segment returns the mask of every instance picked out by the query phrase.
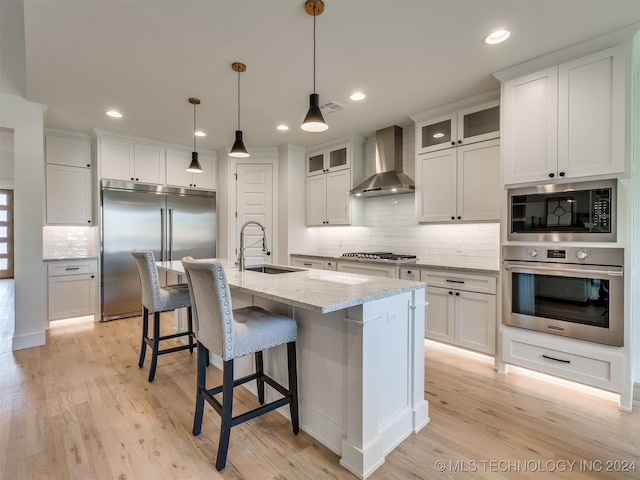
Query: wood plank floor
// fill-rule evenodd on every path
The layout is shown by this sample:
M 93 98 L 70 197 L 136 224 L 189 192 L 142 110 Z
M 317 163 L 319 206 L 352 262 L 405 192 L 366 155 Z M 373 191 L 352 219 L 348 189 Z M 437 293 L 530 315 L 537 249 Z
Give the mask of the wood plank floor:
M 207 405 L 201 436 L 191 435 L 195 383 L 195 357 L 184 351 L 161 357 L 154 383 L 147 383 L 148 366 L 138 369 L 140 318 L 53 328 L 47 333 L 47 346 L 10 352 L 12 324 L 0 323 L 0 479 L 229 479 L 351 479 L 356 478 L 338 465 L 339 457 L 303 432 L 294 437 L 289 422 L 274 411 L 233 429 L 226 470 L 217 473 L 214 466 L 219 430 L 219 417 Z M 425 356 L 425 394 L 430 403 L 431 423 L 401 444 L 371 478 L 376 479 L 530 479 L 547 478 L 594 479 L 640 479 L 640 391 L 636 391 L 633 414 L 625 413 L 609 402 L 517 374 L 499 375 L 486 363 L 428 347 Z M 242 392 L 234 409 L 249 408 L 255 404 L 253 396 Z M 0 315 L 13 317 L 2 294 L 3 286 L 0 280 Z M 220 378 L 220 372 L 212 366 L 208 373 L 212 382 Z M 625 462 L 636 462 L 636 471 L 622 472 Z M 174 322 L 169 315 L 163 320 L 168 330 Z

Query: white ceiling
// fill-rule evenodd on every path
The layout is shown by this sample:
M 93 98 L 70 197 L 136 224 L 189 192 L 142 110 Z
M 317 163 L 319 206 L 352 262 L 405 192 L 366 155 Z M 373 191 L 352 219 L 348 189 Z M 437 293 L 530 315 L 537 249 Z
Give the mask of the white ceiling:
M 307 146 L 353 133 L 367 134 L 392 124 L 411 125 L 410 115 L 499 87 L 491 73 L 570 45 L 640 22 L 640 0 L 467 1 L 325 0 L 325 12 L 317 18 L 317 89 L 321 103 L 333 100 L 349 108 L 325 116 L 330 129 L 322 133 L 304 133 L 299 127 L 308 107 L 308 97 L 312 90 L 312 17 L 304 12 L 304 0 L 98 1 L 24 0 L 27 99 L 49 105 L 45 119 L 46 126 L 88 132 L 94 127 L 188 145 L 192 143 L 193 108 L 186 99 L 193 96 L 200 98 L 198 125 L 208 136 L 197 140 L 199 148 L 231 148 L 237 121 L 237 74 L 229 67 L 234 60 L 247 64 L 247 71 L 241 75 L 241 125 L 247 147 L 292 144 Z M 507 42 L 494 46 L 483 45 L 482 37 L 496 28 L 507 28 L 513 33 Z M 349 93 L 361 89 L 368 97 L 360 103 L 349 100 Z M 104 116 L 107 109 L 120 109 L 125 117 L 117 120 Z M 291 127 L 288 132 L 278 132 L 275 127 L 283 121 Z

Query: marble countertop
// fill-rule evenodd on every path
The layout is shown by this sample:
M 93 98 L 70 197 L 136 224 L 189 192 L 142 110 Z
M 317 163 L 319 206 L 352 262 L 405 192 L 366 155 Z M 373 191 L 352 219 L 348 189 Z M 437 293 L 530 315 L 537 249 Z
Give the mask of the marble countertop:
M 96 256 L 65 256 L 63 257 L 45 257 L 44 256 L 43 261 L 47 262 L 54 261 L 61 261 L 82 260 L 96 260 L 99 258 Z
M 281 302 L 289 305 L 323 313 L 331 312 L 426 287 L 426 283 L 322 270 L 295 268 L 296 271 L 280 274 L 268 274 L 246 270 L 240 273 L 232 259 L 215 259 L 223 264 L 230 287 L 246 293 Z M 159 269 L 164 269 L 180 274 L 185 272 L 180 261 L 167 261 L 165 262 L 156 262 Z M 286 268 L 295 269 L 286 265 Z
M 464 267 L 440 265 L 434 265 L 420 259 L 399 261 L 389 260 L 375 260 L 352 257 L 335 256 L 319 254 L 307 254 L 297 253 L 290 256 L 295 257 L 305 257 L 322 259 L 327 260 L 355 261 L 364 263 L 385 264 L 393 264 L 398 265 L 403 268 L 409 267 L 436 270 L 444 270 L 462 272 L 497 275 L 500 273 L 498 269 L 486 269 L 471 267 Z

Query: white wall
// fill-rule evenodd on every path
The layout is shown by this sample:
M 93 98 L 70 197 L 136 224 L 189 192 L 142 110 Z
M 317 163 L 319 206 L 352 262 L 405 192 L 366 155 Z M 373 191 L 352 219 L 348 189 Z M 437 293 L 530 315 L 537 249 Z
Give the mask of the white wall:
M 640 33 L 637 33 L 633 40 L 631 103 L 634 107 L 631 112 L 630 127 L 627 131 L 631 133 L 630 147 L 631 151 L 631 169 L 633 178 L 632 193 L 633 202 L 630 206 L 632 213 L 632 228 L 630 245 L 634 247 L 632 251 L 632 263 L 631 274 L 632 278 L 631 289 L 632 294 L 631 309 L 632 375 L 633 381 L 640 384 L 640 299 L 638 295 L 640 288 L 640 253 L 638 249 L 640 245 L 640 127 Z
M 15 284 L 15 328 L 12 346 L 14 350 L 45 344 L 46 311 L 45 306 L 45 277 L 42 259 L 43 246 L 42 237 L 44 191 L 43 112 L 46 107 L 10 94 L 0 93 L 0 127 L 12 129 L 14 133 L 14 182 Z

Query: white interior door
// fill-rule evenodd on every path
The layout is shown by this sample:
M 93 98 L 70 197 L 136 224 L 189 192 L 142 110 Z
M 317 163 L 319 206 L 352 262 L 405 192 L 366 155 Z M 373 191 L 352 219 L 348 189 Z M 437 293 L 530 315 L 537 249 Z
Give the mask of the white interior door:
M 236 219 L 236 256 L 238 251 L 240 242 L 239 237 L 240 231 L 244 223 L 248 221 L 257 221 L 265 227 L 267 246 L 270 252 L 274 248 L 273 221 L 273 166 L 269 164 L 243 164 L 236 164 L 236 178 L 237 182 L 236 197 L 237 212 Z M 249 225 L 245 230 L 245 265 L 265 263 L 272 263 L 273 255 L 267 255 L 262 248 L 262 231 L 259 226 Z

